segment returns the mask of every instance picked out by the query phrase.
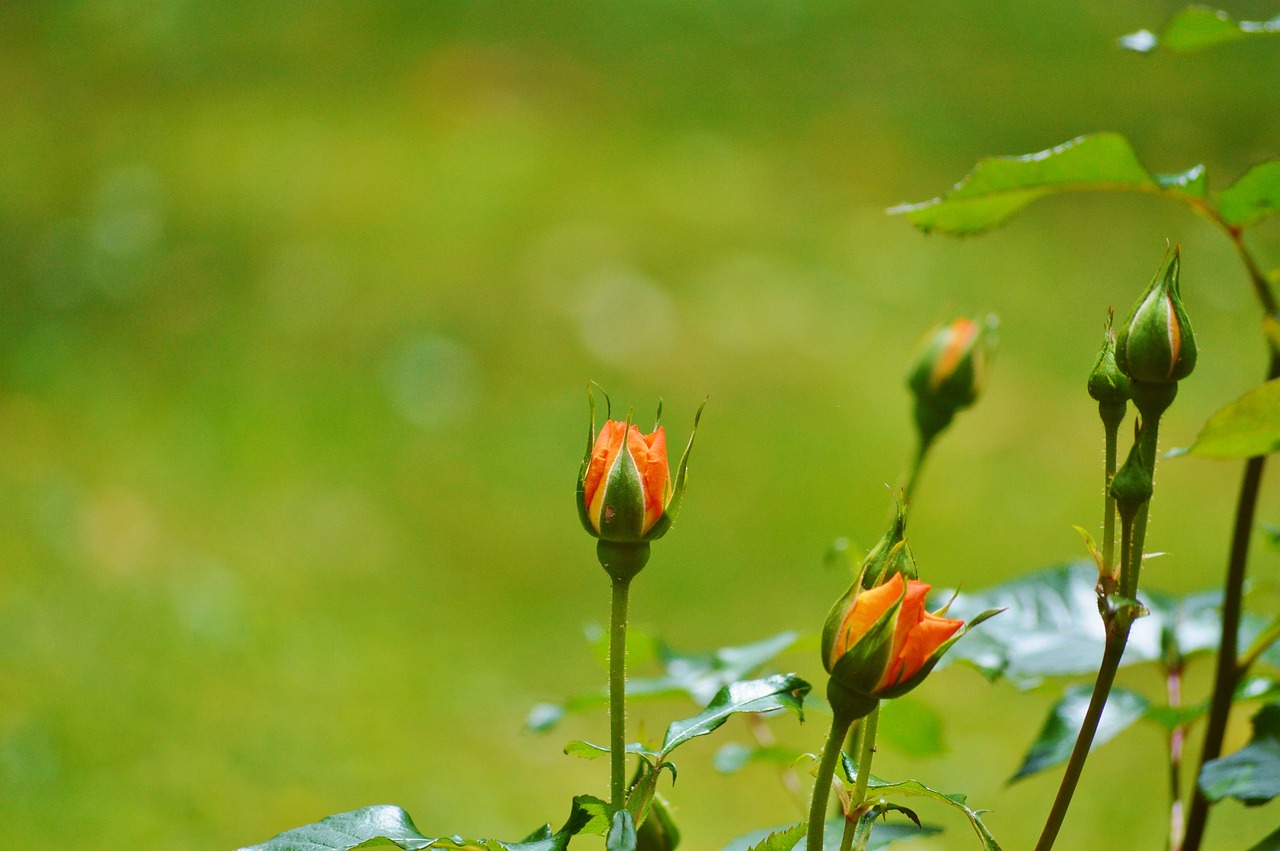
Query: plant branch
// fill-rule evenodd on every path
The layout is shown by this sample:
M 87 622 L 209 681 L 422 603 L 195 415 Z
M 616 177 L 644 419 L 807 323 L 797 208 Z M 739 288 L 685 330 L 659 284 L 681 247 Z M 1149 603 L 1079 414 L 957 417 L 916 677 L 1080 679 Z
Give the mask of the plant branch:
M 630 578 L 615 574 L 612 578 L 612 592 L 609 659 L 610 665 L 610 731 L 611 775 L 610 794 L 611 810 L 615 812 L 624 809 L 626 803 L 625 748 L 626 634 Z
M 841 754 L 841 746 L 853 720 L 834 707 L 835 712 L 817 772 L 810 809 L 806 845 L 806 849 L 823 849 L 823 844 L 827 805 L 833 781 L 835 768 Z

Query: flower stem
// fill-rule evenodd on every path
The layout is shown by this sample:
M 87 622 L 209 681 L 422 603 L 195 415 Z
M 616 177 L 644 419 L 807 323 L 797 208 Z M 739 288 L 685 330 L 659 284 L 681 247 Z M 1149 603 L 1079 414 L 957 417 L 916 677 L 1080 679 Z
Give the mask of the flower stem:
M 1120 408 L 1120 418 L 1108 417 L 1104 412 L 1102 416 L 1105 440 L 1104 489 L 1103 556 L 1104 566 L 1107 571 L 1114 572 L 1115 566 L 1114 558 L 1116 515 L 1116 501 L 1110 490 L 1111 481 L 1117 469 L 1118 435 L 1119 425 L 1123 418 L 1123 408 Z M 1100 413 L 1103 407 L 1100 403 Z
M 614 575 L 612 579 L 612 593 L 609 660 L 610 664 L 610 689 L 611 811 L 616 812 L 623 809 L 626 803 L 625 762 L 626 632 L 630 577 Z
M 1127 624 L 1121 631 L 1108 635 L 1102 662 L 1083 724 L 1070 757 L 1055 800 L 1039 840 L 1035 847 L 1036 851 L 1048 851 L 1053 845 L 1064 819 L 1079 780 L 1119 666 L 1128 639 L 1129 629 Z
M 1246 463 L 1238 499 L 1234 530 L 1224 587 L 1222 611 L 1222 629 L 1216 663 L 1214 686 L 1197 773 L 1207 762 L 1220 757 L 1228 719 L 1239 677 L 1238 661 L 1238 635 L 1242 610 L 1250 538 L 1254 523 L 1257 499 L 1265 464 L 1265 457 L 1252 457 Z M 1209 813 L 1209 801 L 1197 786 L 1188 812 L 1186 834 L 1183 851 L 1199 851 Z M 1277 358 L 1273 355 L 1272 372 L 1278 372 Z
M 841 755 L 841 746 L 853 720 L 836 709 L 818 768 L 810 809 L 806 846 L 809 851 L 820 851 L 823 847 L 826 812 L 836 765 Z

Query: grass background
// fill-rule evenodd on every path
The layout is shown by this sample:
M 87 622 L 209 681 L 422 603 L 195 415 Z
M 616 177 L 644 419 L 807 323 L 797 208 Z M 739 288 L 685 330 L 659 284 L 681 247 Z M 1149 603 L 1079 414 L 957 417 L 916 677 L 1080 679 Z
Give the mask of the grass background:
M 1001 232 L 963 241 L 919 234 L 884 208 L 938 195 L 984 154 L 1033 152 L 1090 130 L 1120 130 L 1158 172 L 1205 162 L 1215 187 L 1280 150 L 1280 47 L 1266 39 L 1190 56 L 1126 54 L 1113 39 L 1141 27 L 1158 28 L 1179 6 L 1171 2 L 862 4 L 768 0 L 625 3 L 73 0 L 0 6 L 0 813 L 14 848 L 234 848 L 334 812 L 385 801 L 405 805 L 425 832 L 515 837 L 566 814 L 571 794 L 605 792 L 605 767 L 560 756 L 565 737 L 605 738 L 604 715 L 578 717 L 547 738 L 520 729 L 529 706 L 602 683 L 581 627 L 607 617 L 607 585 L 570 502 L 585 431 L 588 377 L 644 417 L 661 396 L 673 444 L 682 444 L 697 404 L 709 394 L 684 513 L 635 587 L 634 616 L 681 650 L 748 642 L 787 628 L 813 634 L 847 579 L 821 560 L 833 538 L 873 543 L 912 443 L 903 365 L 924 329 L 959 312 L 999 312 L 1003 339 L 986 398 L 939 443 L 918 495 L 910 537 L 925 576 L 937 585 L 979 588 L 1082 553 L 1072 526 L 1097 523 L 1101 451 L 1093 406 L 1082 392 L 1109 305 L 1123 312 L 1150 279 L 1169 239 L 1184 244 L 1183 289 L 1203 353 L 1162 431 L 1168 445 L 1187 445 L 1207 415 L 1258 380 L 1265 360 L 1247 279 L 1223 238 L 1188 212 L 1151 197 L 1068 196 L 1039 203 Z M 1008 849 L 1030 847 L 1056 785 L 1056 774 L 1006 786 L 1055 691 L 1022 693 L 958 667 L 938 673 L 900 712 L 944 718 L 942 752 L 922 757 L 886 746 L 876 771 L 970 794 Z M 1151 586 L 1178 592 L 1214 586 L 1221 572 L 1239 465 L 1187 459 L 1162 464 L 1148 542 L 1168 554 L 1144 573 Z M 1162 737 L 1141 728 L 1097 753 L 1058 848 L 1163 848 Z M 767 767 L 724 778 L 709 767 L 714 744 L 689 746 L 672 797 L 689 849 L 716 849 L 735 834 L 801 818 Z M 1275 811 L 1225 804 L 1211 827 L 1212 848 L 1243 848 L 1273 827 Z M 826 722 L 816 708 L 805 726 L 774 725 L 791 744 L 817 751 Z M 1276 556 L 1261 550 L 1253 563 L 1263 611 L 1275 608 Z M 632 726 L 655 736 L 684 705 L 636 709 Z M 1274 221 L 1251 238 L 1268 267 L 1280 256 Z M 949 833 L 925 847 L 962 847 L 965 827 L 948 820 Z M 821 683 L 816 652 L 787 661 Z M 1237 3 L 1237 18 L 1271 16 L 1269 3 Z M 1262 519 L 1280 519 L 1271 484 L 1264 486 Z M 1162 684 L 1133 672 L 1123 679 L 1158 695 Z M 1190 696 L 1209 679 L 1203 663 L 1190 672 Z

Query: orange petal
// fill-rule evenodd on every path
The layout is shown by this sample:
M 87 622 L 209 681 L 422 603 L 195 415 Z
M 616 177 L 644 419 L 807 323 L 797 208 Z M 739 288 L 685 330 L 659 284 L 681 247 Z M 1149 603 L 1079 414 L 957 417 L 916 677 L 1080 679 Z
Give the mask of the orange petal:
M 877 685 L 875 690 L 880 690 L 894 685 L 915 675 L 921 669 L 936 650 L 956 633 L 963 625 L 963 621 L 926 614 L 923 620 L 910 630 L 900 653 Z
M 594 525 L 599 529 L 598 517 L 600 509 L 598 497 L 602 497 L 600 486 L 612 465 L 621 447 L 626 430 L 626 423 L 608 420 L 603 425 L 595 443 L 583 484 L 583 499 Z
M 666 508 L 669 485 L 669 471 L 664 428 L 658 427 L 652 434 L 643 437 L 647 452 L 647 458 L 643 464 L 639 463 L 645 494 L 645 515 L 643 532 L 647 532 L 661 517 Z
M 925 599 L 932 586 L 917 580 L 909 580 L 895 627 L 889 659 L 898 660 L 910 632 L 925 616 Z
M 832 663 L 841 658 L 884 614 L 889 608 L 901 598 L 903 591 L 902 584 L 890 581 L 859 593 L 853 606 L 847 614 L 838 634 L 832 653 Z
M 953 321 L 948 329 L 949 338 L 934 364 L 930 379 L 930 386 L 936 390 L 955 370 L 963 354 L 972 344 L 978 333 L 978 326 L 973 320 L 961 317 Z

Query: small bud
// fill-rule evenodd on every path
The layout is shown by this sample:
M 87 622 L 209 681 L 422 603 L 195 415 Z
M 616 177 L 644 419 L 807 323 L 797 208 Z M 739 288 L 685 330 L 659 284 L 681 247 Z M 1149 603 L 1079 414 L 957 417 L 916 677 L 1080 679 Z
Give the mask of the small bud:
M 931 586 L 899 575 L 869 589 L 863 589 L 860 582 L 855 582 L 828 614 L 822 638 L 823 663 L 831 678 L 842 687 L 827 693 L 844 695 L 850 706 L 873 706 L 877 699 L 897 697 L 911 690 L 925 678 L 952 643 L 964 622 L 925 611 L 925 599 Z
M 1110 405 L 1123 405 L 1131 398 L 1130 381 L 1118 368 L 1115 357 L 1116 339 L 1114 332 L 1108 324 L 1102 348 L 1088 380 L 1088 391 L 1090 396 L 1101 404 Z
M 908 372 L 908 384 L 915 397 L 915 417 L 922 444 L 926 444 L 949 425 L 955 414 L 975 402 L 985 382 L 988 362 L 996 341 L 997 318 L 991 315 L 982 322 L 962 317 L 934 329 L 926 335 Z
M 1115 356 L 1118 368 L 1134 382 L 1163 383 L 1176 382 L 1188 376 L 1195 366 L 1197 351 L 1192 329 L 1181 302 L 1179 288 L 1180 247 L 1175 247 L 1168 260 L 1159 270 L 1119 332 Z
M 1109 489 L 1112 497 L 1116 500 L 1123 516 L 1126 511 L 1136 511 L 1137 507 L 1149 500 L 1153 493 L 1153 468 L 1148 462 L 1141 439 L 1135 441 L 1125 462 L 1116 472 L 1112 478 Z
M 577 486 L 577 501 L 580 519 L 586 531 L 604 542 L 626 545 L 646 544 L 668 532 L 680 505 L 687 480 L 688 459 L 693 440 L 692 433 L 673 479 L 670 472 L 664 427 L 658 425 L 647 435 L 629 421 L 606 420 L 598 435 L 594 432 L 594 397 L 589 395 L 592 412 L 586 454 L 579 471 Z M 694 424 L 695 434 L 703 408 L 699 407 Z

